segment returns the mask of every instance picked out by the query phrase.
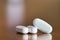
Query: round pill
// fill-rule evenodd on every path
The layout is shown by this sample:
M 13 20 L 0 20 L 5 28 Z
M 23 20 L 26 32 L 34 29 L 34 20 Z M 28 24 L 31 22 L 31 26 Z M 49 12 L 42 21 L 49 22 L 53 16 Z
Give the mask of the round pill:
M 33 26 L 29 26 L 31 25 L 27 26 L 29 31 L 29 33 L 37 33 L 37 28 Z
M 52 31 L 52 26 L 45 21 L 41 19 L 37 18 L 33 20 L 33 23 L 34 27 L 35 27 L 41 31 L 45 33 L 51 33 Z
M 16 31 L 21 33 L 25 33 L 23 34 L 28 33 L 28 28 L 24 26 L 16 26 Z

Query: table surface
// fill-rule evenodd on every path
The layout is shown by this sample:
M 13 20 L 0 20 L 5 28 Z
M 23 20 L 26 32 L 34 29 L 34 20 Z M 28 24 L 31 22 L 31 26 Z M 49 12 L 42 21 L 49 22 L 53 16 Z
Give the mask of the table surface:
M 39 31 L 37 34 L 26 34 L 16 33 L 16 29 L 14 25 L 13 27 L 11 26 L 10 25 L 5 27 L 5 22 L 4 24 L 1 20 L 0 23 L 1 21 L 0 26 L 0 40 L 60 40 L 60 30 L 57 26 L 57 28 L 54 28 L 53 32 L 50 34 L 45 34 Z
M 39 32 L 36 34 L 25 34 L 17 33 L 16 36 L 17 40 L 60 40 L 60 32 L 55 30 L 50 34 L 45 34 L 41 32 Z

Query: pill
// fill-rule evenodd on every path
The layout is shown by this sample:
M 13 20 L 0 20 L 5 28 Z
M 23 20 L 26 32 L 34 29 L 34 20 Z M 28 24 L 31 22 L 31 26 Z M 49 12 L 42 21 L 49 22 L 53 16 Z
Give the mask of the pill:
M 42 32 L 47 33 L 51 33 L 52 31 L 52 26 L 45 21 L 41 19 L 37 18 L 33 20 L 33 24 L 34 26 L 35 27 L 41 31 Z
M 37 28 L 33 26 L 29 25 L 28 27 L 27 25 L 29 33 L 37 33 Z
M 24 26 L 16 26 L 16 31 L 24 34 L 28 33 L 28 28 Z

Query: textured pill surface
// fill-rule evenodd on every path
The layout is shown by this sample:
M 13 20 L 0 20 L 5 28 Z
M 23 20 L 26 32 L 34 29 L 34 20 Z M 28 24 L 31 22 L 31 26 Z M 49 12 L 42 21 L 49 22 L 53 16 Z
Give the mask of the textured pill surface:
M 41 31 L 45 33 L 51 33 L 52 31 L 52 26 L 45 21 L 41 19 L 37 18 L 33 20 L 33 25 Z
M 24 26 L 16 26 L 16 31 L 22 33 L 28 33 L 28 28 Z
M 31 25 L 27 26 L 29 30 L 29 33 L 37 33 L 37 28 L 33 26 L 29 26 Z

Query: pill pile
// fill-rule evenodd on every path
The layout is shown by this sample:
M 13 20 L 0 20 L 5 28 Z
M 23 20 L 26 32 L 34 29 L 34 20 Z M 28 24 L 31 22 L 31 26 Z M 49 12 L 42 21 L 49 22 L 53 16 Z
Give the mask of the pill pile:
M 26 27 L 27 26 L 20 26 L 22 25 L 18 26 L 20 25 L 16 26 L 16 31 L 24 34 L 29 33 L 34 33 L 32 34 L 37 33 L 38 29 L 39 30 L 44 33 L 48 33 L 47 34 L 52 32 L 52 26 L 45 21 L 39 18 L 35 18 L 33 21 L 33 26 L 30 25 Z

